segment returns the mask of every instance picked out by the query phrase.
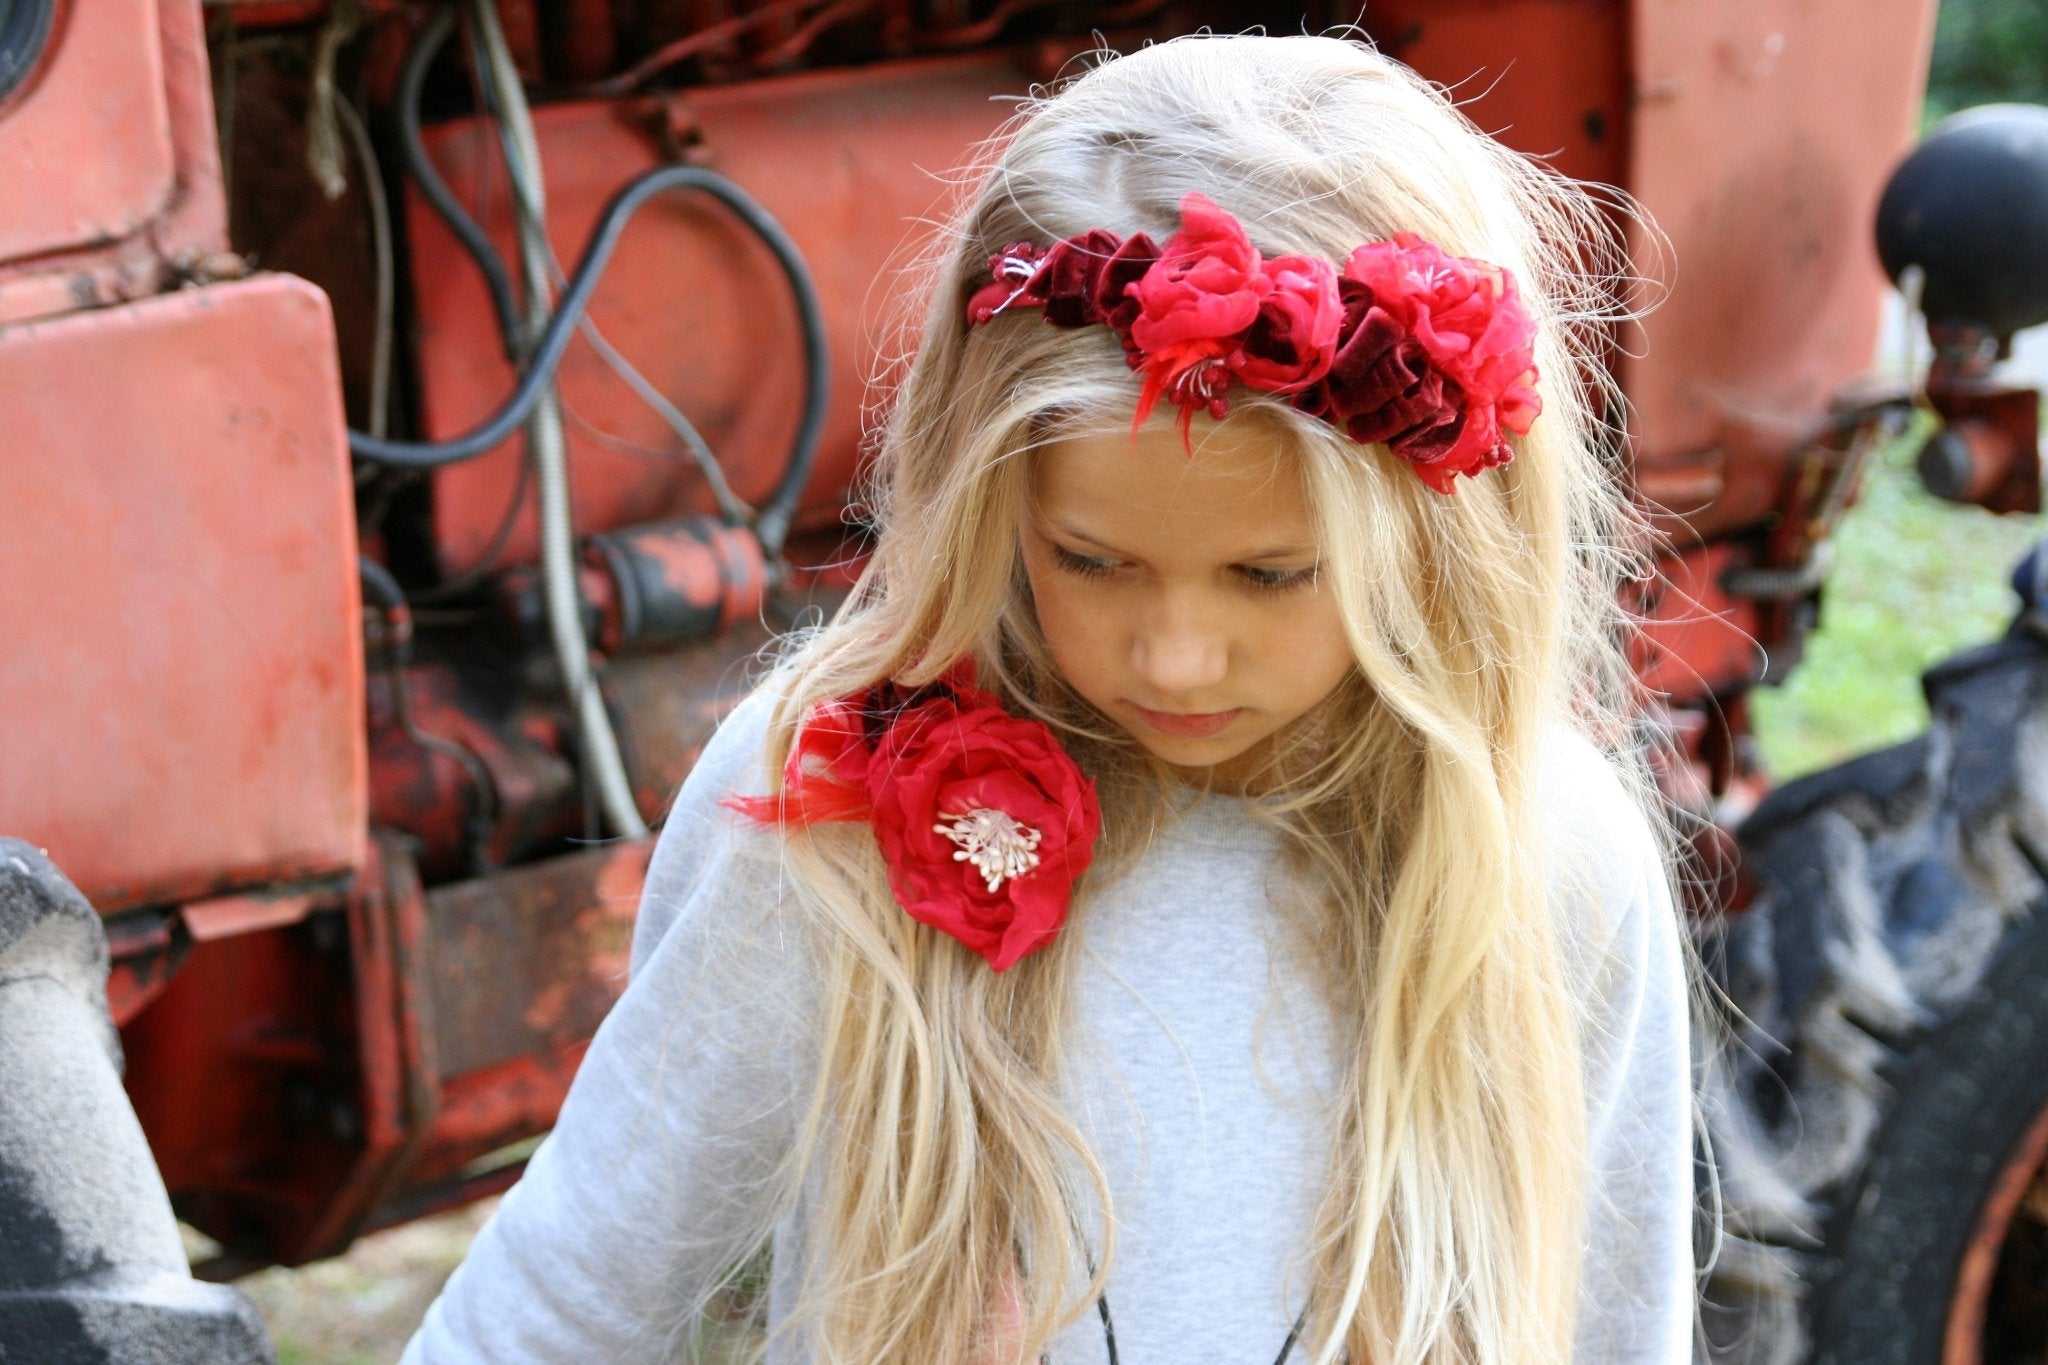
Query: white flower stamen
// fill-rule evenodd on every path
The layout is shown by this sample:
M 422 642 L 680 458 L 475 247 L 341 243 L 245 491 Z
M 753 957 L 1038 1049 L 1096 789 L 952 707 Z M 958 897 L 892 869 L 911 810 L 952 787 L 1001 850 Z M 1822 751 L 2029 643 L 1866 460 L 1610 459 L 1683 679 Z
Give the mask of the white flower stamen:
M 994 893 L 1005 880 L 1017 878 L 1034 869 L 1041 861 L 1036 851 L 1042 839 L 1041 832 L 1025 825 L 1003 811 L 978 808 L 959 815 L 940 813 L 941 822 L 932 827 L 958 846 L 952 860 L 970 862 L 984 880 L 989 891 Z

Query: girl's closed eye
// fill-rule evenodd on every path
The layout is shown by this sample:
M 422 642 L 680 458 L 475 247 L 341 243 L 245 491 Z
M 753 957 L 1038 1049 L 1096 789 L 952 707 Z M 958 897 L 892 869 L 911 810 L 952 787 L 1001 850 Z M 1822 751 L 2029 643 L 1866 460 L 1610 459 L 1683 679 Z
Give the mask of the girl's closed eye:
M 1282 592 L 1312 587 L 1318 582 L 1320 565 L 1311 565 L 1301 568 L 1283 569 L 1241 564 L 1236 571 L 1247 585 L 1264 592 Z
M 1281 592 L 1314 586 L 1318 578 L 1320 565 L 1282 569 L 1250 564 L 1234 565 L 1231 571 L 1247 586 L 1262 592 Z M 1051 548 L 1054 564 L 1063 571 L 1084 578 L 1105 578 L 1123 567 L 1119 561 L 1086 555 L 1055 543 Z
M 1052 547 L 1053 561 L 1061 570 L 1078 576 L 1091 578 L 1107 576 L 1120 567 L 1117 561 L 1085 555 L 1054 543 Z

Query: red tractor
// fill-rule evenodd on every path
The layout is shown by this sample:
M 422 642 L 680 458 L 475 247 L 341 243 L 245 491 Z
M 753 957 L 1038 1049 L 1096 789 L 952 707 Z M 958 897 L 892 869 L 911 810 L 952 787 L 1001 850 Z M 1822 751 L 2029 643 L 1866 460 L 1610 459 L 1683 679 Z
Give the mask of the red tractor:
M 652 828 L 765 641 L 848 586 L 864 546 L 852 488 L 869 401 L 884 401 L 897 336 L 877 284 L 954 192 L 943 172 L 1082 54 L 1196 29 L 1326 30 L 1356 11 L 1191 0 L 143 0 L 0 0 L 0 826 L 0 1147 L 0 1358 L 265 1360 L 262 1326 L 220 1279 L 337 1254 L 359 1235 L 504 1188 L 552 1119 L 589 1036 L 618 991 Z M 1669 296 L 1612 353 L 1633 409 L 1623 459 L 1669 540 L 1663 579 L 1643 594 L 1646 727 L 1678 741 L 1664 781 L 1702 831 L 1701 932 L 1748 1049 L 1718 1064 L 1708 1093 L 1735 1234 L 1719 1253 L 1709 1327 L 1771 1359 L 2036 1360 L 2048 1338 L 2048 1198 L 2034 1189 L 2048 1133 L 2048 928 L 2026 921 L 2048 871 L 2040 574 L 2010 639 L 1930 675 L 1931 735 L 1764 796 L 1744 699 L 1791 664 L 1828 575 L 1830 533 L 1876 450 L 1924 406 L 1942 419 L 1921 463 L 1939 492 L 2006 511 L 2038 508 L 2037 394 L 2001 383 L 1994 361 L 2013 328 L 2048 316 L 2038 263 L 1984 226 L 2048 174 L 2023 111 L 1893 186 L 1886 251 L 1935 324 L 1936 362 L 1917 393 L 1861 392 L 1885 281 L 1866 243 L 1888 174 L 1911 140 L 1931 35 L 1932 3 L 1379 0 L 1362 32 L 1466 99 L 1478 123 L 1571 176 L 1626 188 L 1668 236 Z M 171 1210 L 224 1248 L 189 1278 Z

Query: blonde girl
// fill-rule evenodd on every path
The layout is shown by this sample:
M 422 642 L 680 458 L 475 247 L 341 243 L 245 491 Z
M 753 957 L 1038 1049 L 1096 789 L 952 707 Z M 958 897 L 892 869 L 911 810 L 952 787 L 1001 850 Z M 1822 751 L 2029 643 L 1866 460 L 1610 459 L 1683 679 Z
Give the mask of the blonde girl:
M 874 554 L 849 605 L 787 656 L 721 730 L 676 803 L 649 875 L 630 988 L 593 1045 L 557 1128 L 432 1310 L 407 1361 L 661 1361 L 708 1351 L 737 1286 L 759 1303 L 769 1361 L 875 1365 L 1667 1362 L 1686 1358 L 1693 1316 L 1686 988 L 1667 879 L 1630 758 L 1617 588 L 1633 523 L 1599 456 L 1598 347 L 1608 232 L 1582 195 L 1477 133 L 1443 96 L 1367 46 L 1332 38 L 1182 39 L 1102 63 L 1027 110 L 934 252 L 920 338 L 880 432 Z

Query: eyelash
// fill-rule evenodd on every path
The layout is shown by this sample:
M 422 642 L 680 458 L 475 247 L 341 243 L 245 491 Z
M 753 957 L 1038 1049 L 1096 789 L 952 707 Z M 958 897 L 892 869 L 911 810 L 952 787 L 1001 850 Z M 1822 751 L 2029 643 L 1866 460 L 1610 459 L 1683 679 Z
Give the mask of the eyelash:
M 1311 586 L 1316 582 L 1319 570 L 1315 566 L 1294 570 L 1275 570 L 1242 564 L 1235 570 L 1248 588 L 1263 593 L 1279 593 Z M 1055 565 L 1063 571 L 1084 578 L 1102 578 L 1113 574 L 1119 566 L 1115 563 L 1082 555 L 1055 544 L 1052 548 Z
M 1104 577 L 1114 572 L 1116 565 L 1111 562 L 1084 556 L 1055 544 L 1052 548 L 1055 565 L 1064 571 L 1080 577 L 1091 578 Z

